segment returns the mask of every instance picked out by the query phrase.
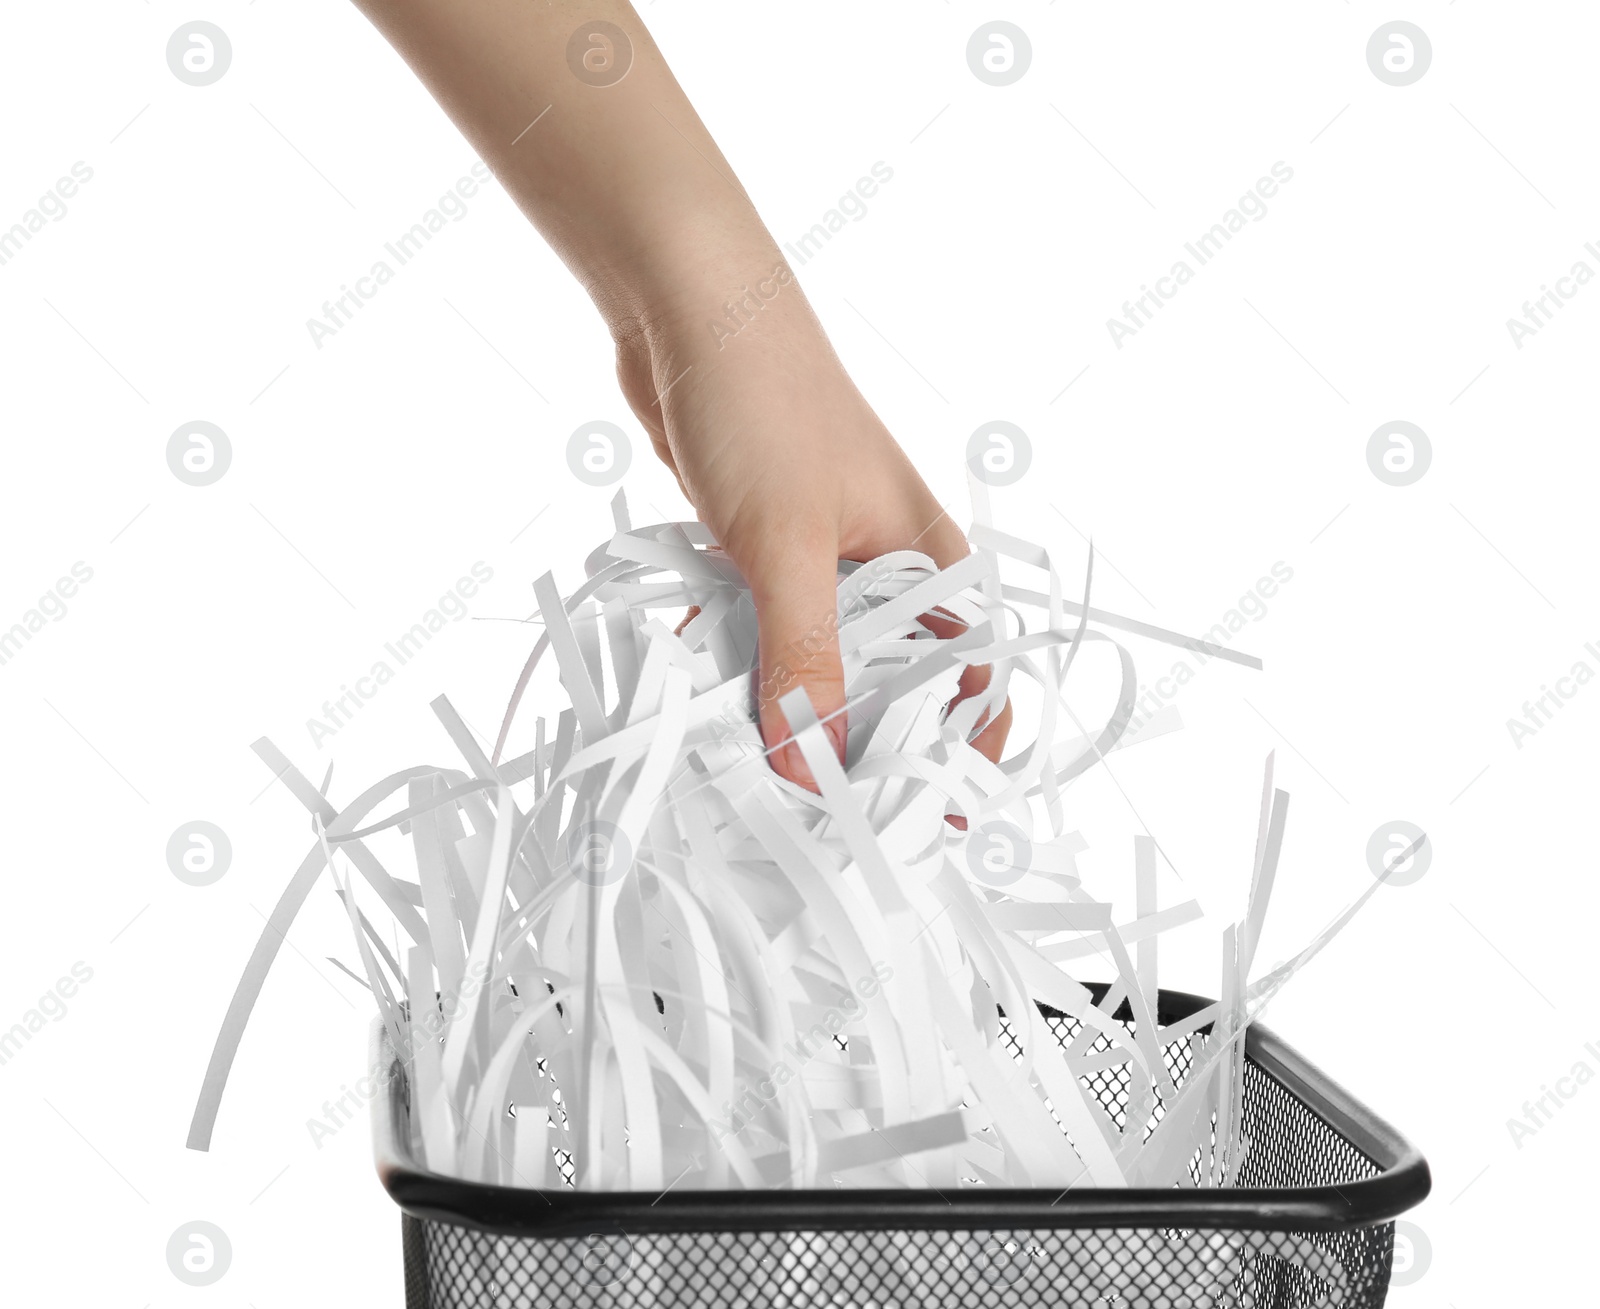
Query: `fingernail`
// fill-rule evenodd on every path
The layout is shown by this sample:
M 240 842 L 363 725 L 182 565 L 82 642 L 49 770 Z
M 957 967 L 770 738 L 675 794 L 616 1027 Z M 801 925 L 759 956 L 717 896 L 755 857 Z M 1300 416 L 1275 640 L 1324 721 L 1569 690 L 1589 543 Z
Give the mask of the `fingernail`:
M 842 764 L 846 758 L 847 738 L 848 726 L 845 714 L 842 713 L 827 720 L 823 725 L 828 734 L 833 741 L 836 754 Z
M 817 793 L 820 790 L 797 742 L 791 740 L 773 753 L 772 762 L 775 771 L 802 787 Z

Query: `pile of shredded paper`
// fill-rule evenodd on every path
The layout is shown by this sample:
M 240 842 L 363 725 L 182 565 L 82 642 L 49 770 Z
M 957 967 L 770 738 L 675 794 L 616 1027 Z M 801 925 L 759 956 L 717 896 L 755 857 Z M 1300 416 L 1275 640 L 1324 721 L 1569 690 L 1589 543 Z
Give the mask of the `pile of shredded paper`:
M 1223 1186 L 1235 1181 L 1250 1144 L 1240 1132 L 1244 1031 L 1264 1004 L 1360 908 L 1371 888 L 1290 961 L 1252 980 L 1253 962 L 1281 845 L 1288 797 L 1266 776 L 1247 914 L 1222 933 L 1215 1003 L 1165 1028 L 1157 1025 L 1157 937 L 1200 916 L 1194 902 L 1157 907 L 1155 842 L 1135 837 L 1136 913 L 1122 921 L 1081 887 L 1062 789 L 1123 741 L 1137 687 L 1131 656 L 1104 628 L 1259 667 L 1249 656 L 1098 610 L 1066 598 L 1048 553 L 979 522 L 970 557 L 944 571 L 910 550 L 839 569 L 837 634 L 846 670 L 848 743 L 843 767 L 803 690 L 780 700 L 820 795 L 775 775 L 755 721 L 756 622 L 746 583 L 697 522 L 632 528 L 619 495 L 614 536 L 588 558 L 588 581 L 564 599 L 549 574 L 534 585 L 543 631 L 519 681 L 491 756 L 442 696 L 433 706 L 466 766 L 406 768 L 338 808 L 265 739 L 254 750 L 311 812 L 315 839 L 261 936 L 222 1026 L 191 1126 L 189 1146 L 206 1150 L 232 1058 L 279 944 L 326 867 L 348 914 L 364 978 L 407 1079 L 415 1150 L 432 1172 L 518 1187 L 648 1191 L 676 1188 Z M 1122 685 L 1109 721 L 1085 730 L 1061 693 L 1085 642 L 1111 642 L 1120 659 Z M 968 744 L 1021 678 L 1037 683 L 1041 707 L 1031 740 L 998 766 Z M 501 760 L 518 704 L 540 659 L 554 658 L 570 707 L 536 725 L 532 750 Z M 988 689 L 954 704 L 964 669 L 990 667 Z M 1109 1071 L 1126 1089 L 1113 1114 L 1089 1086 Z M 1080 1024 L 1063 1041 L 1041 1005 Z M 387 934 L 367 917 L 361 898 L 393 919 Z M 1110 986 L 1096 998 L 1078 975 Z

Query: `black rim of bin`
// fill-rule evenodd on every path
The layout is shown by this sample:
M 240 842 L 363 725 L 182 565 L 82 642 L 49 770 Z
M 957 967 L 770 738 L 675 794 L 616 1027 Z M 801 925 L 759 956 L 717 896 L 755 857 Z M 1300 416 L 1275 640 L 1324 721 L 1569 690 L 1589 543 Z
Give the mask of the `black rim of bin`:
M 1388 1221 L 1425 1199 L 1432 1185 L 1427 1164 L 1418 1148 L 1267 1028 L 1253 1023 L 1246 1035 L 1246 1057 L 1382 1171 L 1378 1175 L 1335 1185 L 1269 1188 L 1172 1188 L 966 1189 L 945 1193 L 919 1189 L 612 1192 L 514 1188 L 448 1177 L 419 1168 L 411 1152 L 406 1080 L 380 1021 L 374 1024 L 373 1073 L 389 1088 L 372 1113 L 375 1159 L 382 1185 L 403 1211 L 413 1217 L 508 1236 L 552 1238 L 603 1233 L 745 1232 L 1000 1228 L 1025 1229 L 1151 1228 L 1300 1232 L 1348 1230 Z M 1186 992 L 1160 991 L 1158 1021 L 1165 1027 L 1213 1002 Z M 1107 988 L 1091 985 L 1097 1003 Z

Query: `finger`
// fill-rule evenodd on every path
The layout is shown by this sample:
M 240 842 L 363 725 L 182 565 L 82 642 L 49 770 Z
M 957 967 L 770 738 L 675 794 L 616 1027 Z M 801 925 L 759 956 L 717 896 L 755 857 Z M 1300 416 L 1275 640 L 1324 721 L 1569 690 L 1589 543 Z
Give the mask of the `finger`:
M 982 729 L 972 743 L 973 747 L 992 762 L 998 764 L 1002 756 L 1012 721 L 1012 706 L 1008 697 L 999 712 Z
M 921 546 L 940 568 L 947 568 L 965 558 L 970 549 L 967 539 L 946 514 L 926 534 Z M 992 762 L 998 763 L 1002 757 L 1012 720 L 1011 704 L 1008 698 L 998 710 L 980 719 L 980 729 L 971 740 L 972 746 Z M 965 668 L 960 676 L 957 693 L 946 708 L 951 711 L 963 702 L 986 691 L 992 679 L 992 668 L 988 665 L 973 665 Z M 967 625 L 945 613 L 936 611 L 922 616 L 921 621 L 938 639 L 952 639 L 967 630 Z M 958 827 L 965 824 L 952 820 Z
M 816 540 L 806 547 L 791 545 L 747 574 L 756 604 L 760 660 L 757 696 L 763 738 L 771 753 L 771 764 L 780 775 L 811 790 L 818 789 L 778 703 L 782 696 L 798 688 L 805 690 L 842 762 L 846 730 L 844 678 L 837 633 L 837 546 L 832 540 Z

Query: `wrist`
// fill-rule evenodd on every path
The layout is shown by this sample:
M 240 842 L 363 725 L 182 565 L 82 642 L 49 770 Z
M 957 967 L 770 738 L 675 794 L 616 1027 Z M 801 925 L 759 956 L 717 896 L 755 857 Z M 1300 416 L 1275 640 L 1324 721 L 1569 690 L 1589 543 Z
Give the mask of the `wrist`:
M 612 260 L 588 288 L 616 342 L 642 341 L 654 349 L 681 349 L 700 334 L 715 348 L 712 324 L 727 320 L 736 325 L 741 314 L 748 315 L 783 290 L 796 291 L 795 279 L 777 245 L 753 211 L 702 213 L 672 229 L 658 225 L 626 254 Z

